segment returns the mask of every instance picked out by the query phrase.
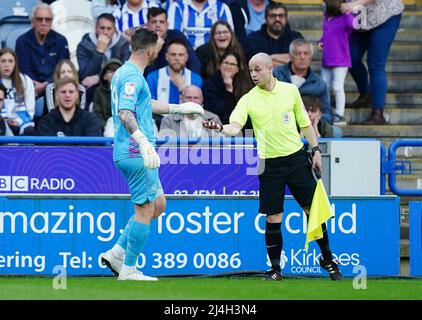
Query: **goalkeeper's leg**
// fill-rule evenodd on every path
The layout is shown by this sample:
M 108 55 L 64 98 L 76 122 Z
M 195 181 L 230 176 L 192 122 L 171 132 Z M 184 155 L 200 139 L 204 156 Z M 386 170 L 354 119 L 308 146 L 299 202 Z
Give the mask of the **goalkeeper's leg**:
M 116 276 L 118 276 L 121 270 L 122 265 L 127 244 L 128 233 L 133 221 L 134 215 L 129 220 L 123 232 L 118 239 L 115 245 L 109 250 L 104 253 L 101 258 L 102 264 L 107 266 L 112 272 Z

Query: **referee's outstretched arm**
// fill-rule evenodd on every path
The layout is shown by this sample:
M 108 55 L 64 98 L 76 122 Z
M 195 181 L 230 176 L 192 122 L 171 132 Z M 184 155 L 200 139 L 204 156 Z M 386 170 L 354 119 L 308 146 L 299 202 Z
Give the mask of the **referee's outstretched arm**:
M 230 124 L 222 125 L 215 121 L 214 121 L 208 120 L 210 121 L 203 121 L 202 123 L 205 128 L 218 130 L 227 136 L 234 136 L 238 134 L 241 130 L 242 129 L 242 125 L 240 123 L 236 122 L 231 122 Z

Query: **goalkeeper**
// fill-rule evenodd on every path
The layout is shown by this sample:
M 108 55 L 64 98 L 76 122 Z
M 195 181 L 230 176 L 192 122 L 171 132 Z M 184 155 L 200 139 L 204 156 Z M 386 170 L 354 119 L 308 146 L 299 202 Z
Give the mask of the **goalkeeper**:
M 264 53 L 258 53 L 249 60 L 249 71 L 255 87 L 241 98 L 230 116 L 230 124 L 222 126 L 212 121 L 203 121 L 203 126 L 210 129 L 216 129 L 228 136 L 237 135 L 245 124 L 249 116 L 251 120 L 257 141 L 258 154 L 260 159 L 259 176 L 259 212 L 266 214 L 265 242 L 267 251 L 272 267 L 266 274 L 266 280 L 281 280 L 280 258 L 283 245 L 281 230 L 285 185 L 287 184 L 293 195 L 308 216 L 317 184 L 311 170 L 313 168 L 321 170 L 321 156 L 314 130 L 302 102 L 297 86 L 278 81 L 274 78 L 272 60 L 270 56 Z M 320 261 L 321 267 L 328 271 L 331 280 L 339 280 L 341 276 L 337 264 L 333 260 L 332 254 L 329 246 L 328 235 L 324 222 L 323 227 L 323 237 L 317 241 L 322 254 Z M 296 126 L 296 122 L 300 126 L 313 152 L 312 165 L 308 162 L 308 158 Z
M 169 113 L 188 114 L 201 114 L 205 111 L 201 106 L 195 103 L 189 102 L 178 105 L 171 105 L 152 100 L 148 86 L 143 74 L 145 67 L 153 62 L 157 56 L 159 49 L 158 37 L 156 33 L 147 29 L 140 28 L 132 35 L 131 44 L 132 51 L 129 60 L 117 70 L 112 80 L 111 87 L 112 112 L 115 129 L 113 159 L 117 167 L 126 179 L 134 206 L 134 214 L 129 220 L 123 232 L 114 246 L 102 255 L 102 263 L 109 267 L 119 280 L 157 280 L 157 278 L 146 276 L 136 268 L 137 257 L 142 251 L 150 233 L 150 223 L 153 218 L 157 218 L 164 210 L 166 201 L 159 178 L 158 168 L 160 164 L 160 159 L 154 148 L 155 142 L 152 113 L 165 114 Z

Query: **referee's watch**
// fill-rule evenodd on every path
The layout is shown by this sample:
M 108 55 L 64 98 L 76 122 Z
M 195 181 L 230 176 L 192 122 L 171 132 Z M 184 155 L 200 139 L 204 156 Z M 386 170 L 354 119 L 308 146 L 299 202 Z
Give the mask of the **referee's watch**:
M 321 155 L 322 153 L 322 152 L 319 146 L 319 145 L 312 147 L 311 150 L 312 155 L 314 155 L 316 151 L 319 151 Z

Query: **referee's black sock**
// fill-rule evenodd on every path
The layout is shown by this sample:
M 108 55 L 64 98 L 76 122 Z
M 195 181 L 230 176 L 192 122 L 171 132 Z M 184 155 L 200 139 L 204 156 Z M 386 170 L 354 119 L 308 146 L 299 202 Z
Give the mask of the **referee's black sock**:
M 328 234 L 326 226 L 326 222 L 321 225 L 323 233 L 323 238 L 316 240 L 317 243 L 320 249 L 322 256 L 324 260 L 332 260 L 332 253 L 329 246 L 329 241 Z M 307 219 L 307 222 L 309 222 L 309 215 L 306 215 Z
M 332 253 L 329 247 L 329 243 L 328 234 L 326 226 L 326 222 L 321 225 L 323 233 L 323 238 L 316 240 L 317 243 L 321 251 L 322 256 L 324 260 L 332 260 Z
M 280 258 L 283 244 L 283 240 L 281 232 L 281 223 L 272 223 L 266 222 L 265 238 L 267 251 L 272 267 L 272 269 L 276 270 L 280 272 L 281 271 L 280 264 Z

